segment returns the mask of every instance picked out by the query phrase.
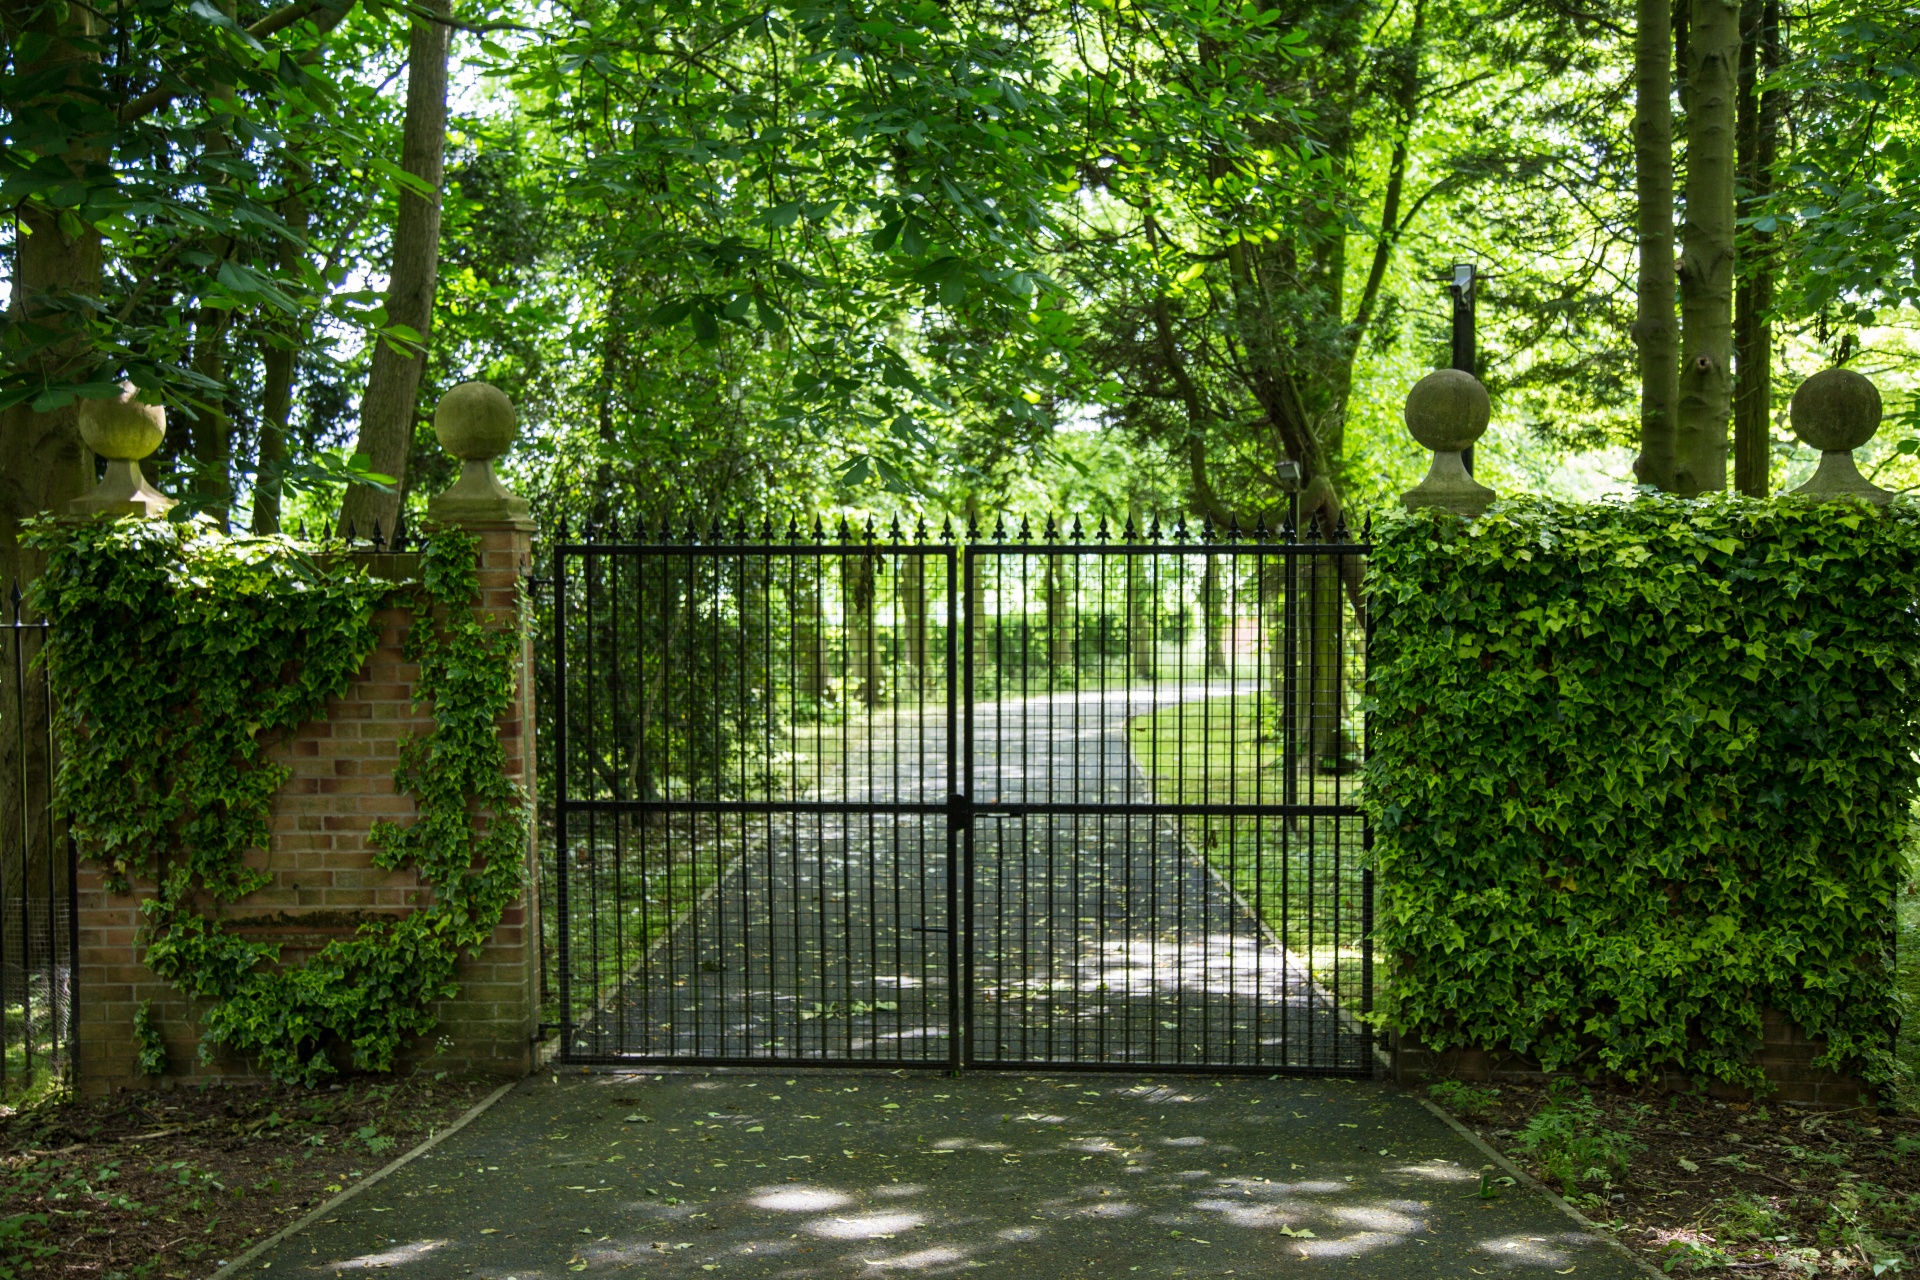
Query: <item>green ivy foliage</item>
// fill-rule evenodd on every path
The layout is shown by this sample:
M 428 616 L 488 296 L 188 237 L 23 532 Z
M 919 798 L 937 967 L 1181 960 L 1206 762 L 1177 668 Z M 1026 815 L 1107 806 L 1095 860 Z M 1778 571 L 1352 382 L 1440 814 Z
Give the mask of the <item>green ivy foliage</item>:
M 56 797 L 81 847 L 123 889 L 137 877 L 156 886 L 143 905 L 148 966 L 191 996 L 205 1002 L 203 1052 L 220 1043 L 250 1054 L 276 1079 L 311 1084 L 336 1070 L 328 1050 L 341 1044 L 356 1069 L 385 1071 L 406 1039 L 432 1029 L 431 1002 L 458 993 L 452 974 L 459 955 L 482 946 L 522 887 L 526 799 L 510 777 L 496 725 L 515 697 L 517 634 L 488 629 L 474 618 L 476 539 L 457 530 L 434 533 L 422 554 L 421 582 L 404 586 L 373 579 L 344 556 L 320 560 L 285 538 L 230 538 L 203 521 L 178 523 L 126 520 L 36 526 L 31 538 L 48 556 L 34 604 L 53 623 L 44 656 L 57 693 L 56 733 L 62 757 Z M 269 883 L 270 876 L 245 856 L 266 845 L 271 802 L 290 772 L 265 757 L 270 747 L 344 693 L 378 640 L 373 611 L 397 593 L 414 597 L 406 655 L 420 667 L 415 699 L 433 707 L 434 727 L 404 744 L 395 781 L 417 801 L 413 824 L 375 824 L 373 863 L 391 872 L 412 866 L 432 894 L 428 905 L 394 921 L 362 924 L 354 937 L 331 942 L 302 966 L 282 966 L 279 944 L 243 938 L 224 927 L 219 910 Z
M 167 1069 L 168 1059 L 163 1037 L 151 1014 L 151 1001 L 143 1001 L 134 1013 L 133 1032 L 136 1054 L 136 1065 L 141 1074 L 153 1076 L 163 1075 Z
M 1619 504 L 1500 503 L 1476 522 L 1433 511 L 1382 521 L 1368 572 L 1376 624 L 1370 652 L 1373 707 L 1366 793 L 1384 897 L 1376 942 L 1391 966 L 1384 1015 L 1434 1046 L 1512 1047 L 1552 1070 L 1591 1065 L 1636 1080 L 1667 1068 L 1746 1085 L 1761 1083 L 1753 1058 L 1765 1009 L 1776 1008 L 1828 1044 L 1821 1063 L 1885 1081 L 1899 1008 L 1893 978 L 1893 915 L 1920 749 L 1920 513 L 1913 506 L 1646 497 Z

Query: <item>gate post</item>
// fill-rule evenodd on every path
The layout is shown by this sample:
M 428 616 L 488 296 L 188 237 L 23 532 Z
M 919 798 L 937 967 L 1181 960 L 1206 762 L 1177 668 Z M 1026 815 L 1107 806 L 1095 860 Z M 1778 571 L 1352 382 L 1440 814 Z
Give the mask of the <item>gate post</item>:
M 428 521 L 465 530 L 478 537 L 476 614 L 490 627 L 517 633 L 517 690 L 511 711 L 498 727 L 508 759 L 508 772 L 522 788 L 530 807 L 535 793 L 535 722 L 532 639 L 522 605 L 523 584 L 530 573 L 533 522 L 528 501 L 507 491 L 493 471 L 493 460 L 505 454 L 518 435 L 514 410 L 506 395 L 488 384 L 467 381 L 450 389 L 435 406 L 434 429 L 441 446 L 462 462 L 457 483 L 427 503 Z M 538 979 L 540 944 L 536 824 L 529 819 L 523 895 L 505 910 L 493 936 L 477 957 L 462 962 L 456 974 L 460 994 L 435 1007 L 439 1028 L 431 1037 L 451 1057 L 471 1069 L 516 1076 L 532 1070 L 539 1009 Z M 435 1045 L 423 1042 L 412 1049 L 416 1059 L 435 1051 Z

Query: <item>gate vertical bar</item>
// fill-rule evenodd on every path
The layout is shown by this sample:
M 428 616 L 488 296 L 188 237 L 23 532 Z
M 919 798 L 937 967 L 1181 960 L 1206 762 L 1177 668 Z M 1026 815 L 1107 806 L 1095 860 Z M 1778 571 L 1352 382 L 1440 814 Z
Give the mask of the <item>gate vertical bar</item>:
M 21 1042 L 24 1056 L 20 1084 L 30 1089 L 33 1079 L 33 1025 L 29 912 L 32 827 L 27 758 L 29 743 L 25 711 L 27 700 L 20 595 L 16 587 L 12 604 L 12 632 L 14 668 L 13 706 L 16 710 L 16 758 L 18 769 L 18 801 L 20 812 L 20 878 L 19 947 L 21 963 Z M 0 1029 L 7 1018 L 4 1006 L 6 954 L 4 934 L 0 934 Z M 0 1059 L 5 1055 L 5 1036 L 0 1031 Z
M 962 1011 L 962 994 L 972 986 L 962 970 L 960 947 L 963 933 L 971 940 L 970 920 L 961 920 L 960 848 L 967 839 L 950 819 L 948 823 L 945 907 L 948 1008 L 949 1067 L 956 1075 L 966 1064 L 965 1027 L 971 1022 Z M 946 707 L 945 741 L 947 786 L 950 795 L 971 794 L 970 781 L 962 775 L 958 749 L 958 686 L 955 678 L 958 646 L 955 621 L 959 614 L 956 597 L 956 561 L 953 549 L 947 546 L 942 553 L 946 587 L 947 617 L 945 644 L 945 685 Z
M 60 901 L 57 886 L 57 823 L 53 793 L 57 772 L 54 745 L 52 688 L 50 672 L 41 682 L 43 693 L 43 722 L 46 726 L 45 753 L 46 783 L 45 808 L 45 854 L 47 862 L 47 964 L 50 1067 L 57 1071 L 67 1059 L 66 1048 L 72 1041 L 62 1033 L 62 1004 L 70 1004 L 72 990 L 71 967 L 74 957 L 70 952 L 67 999 L 63 1001 L 59 977 L 60 941 L 57 914 Z M 48 634 L 43 625 L 40 634 L 40 652 L 44 652 Z
M 957 611 L 961 621 L 961 665 L 962 761 L 956 794 L 961 833 L 962 917 L 949 921 L 950 927 L 962 930 L 962 985 L 956 994 L 962 1047 L 961 1066 L 974 1065 L 975 907 L 975 827 L 971 812 L 975 795 L 974 758 L 975 743 L 974 724 L 975 619 L 973 611 L 975 577 L 978 571 L 975 552 L 973 523 L 969 521 L 962 556 L 962 589 Z
M 563 524 L 554 551 L 553 584 L 554 707 L 553 718 L 554 746 L 554 842 L 556 945 L 561 1053 L 566 1053 L 573 1048 L 570 955 L 571 926 L 567 867 L 569 776 L 566 640 L 567 560 L 566 532 Z
M 1361 961 L 1362 1053 L 1364 1062 L 1371 1063 L 1374 1051 L 1375 1030 L 1370 1015 L 1373 1009 L 1373 953 L 1375 920 L 1373 846 L 1374 832 L 1368 809 L 1364 804 L 1361 809 L 1362 837 L 1362 918 Z M 1363 762 L 1370 762 L 1373 754 L 1373 729 L 1372 710 L 1375 685 L 1371 657 L 1378 602 L 1368 598 L 1360 637 L 1364 675 L 1365 699 L 1363 705 Z M 1373 546 L 1370 515 L 1363 526 L 1362 541 L 1366 546 Z M 1363 778 L 1369 775 L 1363 764 Z

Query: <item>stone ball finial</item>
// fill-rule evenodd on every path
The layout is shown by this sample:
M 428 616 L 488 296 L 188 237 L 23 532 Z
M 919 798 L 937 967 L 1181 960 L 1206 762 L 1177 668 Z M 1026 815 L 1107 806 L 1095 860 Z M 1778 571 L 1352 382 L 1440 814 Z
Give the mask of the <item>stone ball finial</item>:
M 450 389 L 438 402 L 434 416 L 435 436 L 449 453 L 461 459 L 461 474 L 452 487 L 428 501 L 428 516 L 443 523 L 472 527 L 506 526 L 532 530 L 529 502 L 507 491 L 493 471 L 492 461 L 505 453 L 517 436 L 516 414 L 509 398 L 497 388 L 478 382 L 465 382 Z
M 1869 378 L 1846 368 L 1829 368 L 1811 376 L 1795 391 L 1790 404 L 1790 420 L 1794 433 L 1805 443 L 1824 452 L 1853 450 L 1869 443 L 1879 428 L 1883 410 L 1880 394 Z
M 1400 501 L 1409 511 L 1435 507 L 1451 510 L 1470 517 L 1483 513 L 1496 497 L 1494 491 L 1476 482 L 1466 469 L 1462 455 L 1485 431 L 1490 418 L 1490 399 L 1483 385 L 1469 372 L 1444 368 L 1422 378 L 1410 391 L 1404 409 L 1405 421 L 1414 439 L 1434 452 L 1429 472 L 1419 485 L 1403 494 Z
M 1404 417 L 1410 432 L 1419 443 L 1436 452 L 1460 452 L 1470 447 L 1485 431 L 1490 418 L 1490 400 L 1486 389 L 1472 374 L 1456 369 L 1441 369 L 1424 376 L 1409 392 L 1404 410 Z
M 120 396 L 109 399 L 81 399 L 78 409 L 78 427 L 83 440 L 95 454 L 113 461 L 137 461 L 153 454 L 165 437 L 166 417 L 163 405 L 140 402 L 138 389 L 131 382 L 122 382 Z
M 469 381 L 456 385 L 442 396 L 435 409 L 434 426 L 437 440 L 449 453 L 465 461 L 488 461 L 504 454 L 517 438 L 517 421 L 512 403 L 504 393 L 489 384 Z
M 175 503 L 147 482 L 139 462 L 157 449 L 165 435 L 165 411 L 161 405 L 140 402 L 138 389 L 129 382 L 122 382 L 120 396 L 107 399 L 82 399 L 77 409 L 78 429 L 87 447 L 106 461 L 103 477 L 91 492 L 68 503 L 70 513 L 79 517 L 136 515 L 145 518 L 161 518 Z
M 1885 506 L 1894 496 L 1861 476 L 1852 452 L 1870 441 L 1879 429 L 1883 410 L 1880 394 L 1869 378 L 1846 368 L 1830 368 L 1810 376 L 1795 392 L 1790 403 L 1790 421 L 1795 434 L 1804 443 L 1821 451 L 1821 460 L 1814 475 L 1793 493 L 1821 501 L 1850 497 Z

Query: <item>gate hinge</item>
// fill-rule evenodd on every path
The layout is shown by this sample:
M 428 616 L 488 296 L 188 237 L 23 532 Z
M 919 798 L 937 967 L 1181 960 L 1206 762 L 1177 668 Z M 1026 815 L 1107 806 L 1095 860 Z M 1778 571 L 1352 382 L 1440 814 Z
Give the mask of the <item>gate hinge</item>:
M 949 831 L 966 831 L 971 830 L 974 808 L 970 798 L 963 794 L 955 793 L 949 796 L 947 808 Z

